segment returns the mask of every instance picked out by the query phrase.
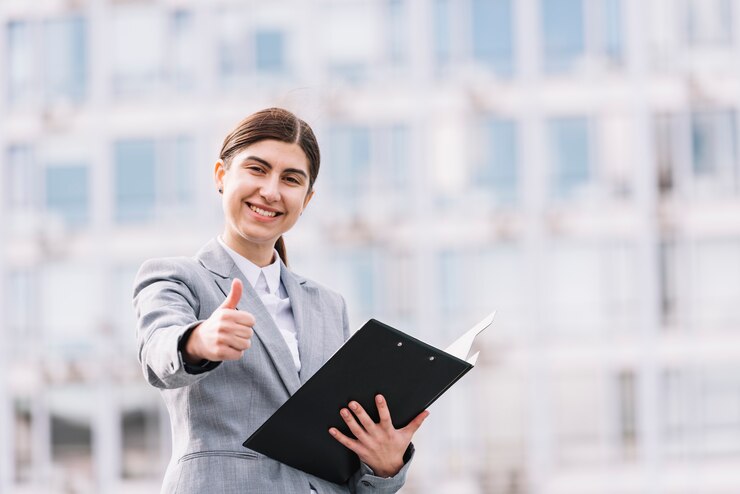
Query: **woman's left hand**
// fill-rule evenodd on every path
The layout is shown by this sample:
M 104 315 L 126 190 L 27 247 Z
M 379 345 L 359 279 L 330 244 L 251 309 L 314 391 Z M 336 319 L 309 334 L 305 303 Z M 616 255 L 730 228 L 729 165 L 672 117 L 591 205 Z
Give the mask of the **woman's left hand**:
M 347 436 L 334 427 L 329 429 L 330 434 L 339 442 L 357 454 L 361 461 L 370 467 L 377 476 L 384 477 L 390 477 L 396 475 L 404 465 L 403 457 L 411 441 L 413 435 L 430 413 L 425 410 L 416 417 L 405 427 L 401 429 L 394 428 L 386 401 L 382 395 L 377 395 L 375 400 L 379 414 L 380 422 L 376 424 L 356 400 L 349 403 L 349 410 L 345 407 L 339 412 L 343 419 L 356 439 Z

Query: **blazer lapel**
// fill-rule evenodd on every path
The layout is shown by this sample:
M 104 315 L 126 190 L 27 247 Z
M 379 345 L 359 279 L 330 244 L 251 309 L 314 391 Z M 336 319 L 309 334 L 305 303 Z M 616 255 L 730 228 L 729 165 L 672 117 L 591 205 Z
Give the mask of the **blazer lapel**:
M 296 327 L 299 352 L 301 363 L 301 369 L 299 375 L 301 384 L 305 383 L 322 365 L 323 332 L 321 328 L 321 319 L 319 311 L 319 304 L 318 295 L 315 289 L 306 285 L 306 280 L 299 277 L 290 272 L 281 261 L 281 279 L 289 296 Z
M 266 349 L 277 371 L 280 378 L 291 395 L 295 393 L 301 384 L 289 350 L 279 330 L 256 292 L 229 255 L 216 240 L 211 240 L 198 255 L 203 265 L 216 275 L 214 278 L 225 298 L 230 291 L 233 278 L 239 278 L 245 286 L 241 299 L 237 306 L 239 310 L 247 311 L 255 317 L 254 333 Z

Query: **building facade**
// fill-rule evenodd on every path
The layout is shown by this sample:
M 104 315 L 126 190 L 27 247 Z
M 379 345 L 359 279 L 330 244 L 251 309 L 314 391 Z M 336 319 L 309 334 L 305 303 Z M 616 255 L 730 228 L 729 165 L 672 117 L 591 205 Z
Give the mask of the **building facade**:
M 740 107 L 740 3 L 736 0 L 284 0 L 270 2 L 215 0 L 0 0 L 0 354 L 9 369 L 0 375 L 0 492 L 156 492 L 169 456 L 169 422 L 157 393 L 146 385 L 137 362 L 131 296 L 133 275 L 144 258 L 191 254 L 221 230 L 222 213 L 211 175 L 222 137 L 245 115 L 266 106 L 286 106 L 307 120 L 317 132 L 323 156 L 316 197 L 286 241 L 293 269 L 345 294 L 354 328 L 372 316 L 440 347 L 495 308 L 498 316 L 483 338 L 480 364 L 437 403 L 416 441 L 418 452 L 404 493 L 579 494 L 726 494 L 740 483 L 740 303 L 740 179 L 737 114 Z

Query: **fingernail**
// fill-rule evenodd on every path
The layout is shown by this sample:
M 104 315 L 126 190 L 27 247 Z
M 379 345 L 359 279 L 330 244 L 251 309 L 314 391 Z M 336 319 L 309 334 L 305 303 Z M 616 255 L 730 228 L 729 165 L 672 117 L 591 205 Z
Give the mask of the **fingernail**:
M 342 409 L 340 412 L 343 417 L 347 417 L 349 416 L 349 412 L 345 409 Z
M 355 402 L 351 402 L 350 405 L 349 405 L 352 410 L 357 410 L 358 406 L 359 405 Z
M 336 436 L 337 432 L 336 430 L 332 428 L 332 429 L 329 430 L 329 433 L 334 436 Z
M 383 401 L 383 397 L 381 395 L 377 395 L 376 397 L 376 401 L 379 403 L 382 403 Z

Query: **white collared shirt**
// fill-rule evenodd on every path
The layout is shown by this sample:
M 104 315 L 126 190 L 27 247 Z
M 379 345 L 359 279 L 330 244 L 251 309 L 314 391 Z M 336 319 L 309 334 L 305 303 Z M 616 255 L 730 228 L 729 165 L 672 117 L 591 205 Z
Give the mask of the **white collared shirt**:
M 290 351 L 297 371 L 301 369 L 300 357 L 298 348 L 296 327 L 290 300 L 280 277 L 281 268 L 278 254 L 275 250 L 272 264 L 261 268 L 229 247 L 220 236 L 216 239 L 232 258 L 237 266 L 257 293 L 278 328 Z

